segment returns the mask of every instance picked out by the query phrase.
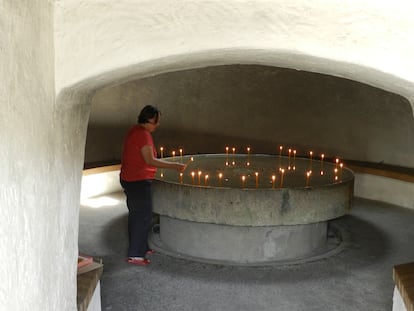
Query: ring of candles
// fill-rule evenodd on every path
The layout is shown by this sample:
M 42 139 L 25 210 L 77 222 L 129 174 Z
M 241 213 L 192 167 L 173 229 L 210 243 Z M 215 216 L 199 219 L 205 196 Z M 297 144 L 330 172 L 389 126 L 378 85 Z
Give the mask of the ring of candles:
M 186 160 L 186 166 L 191 165 L 192 169 L 191 173 L 178 173 L 178 180 L 180 184 L 195 184 L 195 175 L 197 175 L 197 183 L 199 186 L 218 187 L 231 187 L 237 177 L 237 171 L 242 171 L 239 176 L 239 187 L 246 188 L 265 188 L 266 175 L 270 177 L 271 188 L 276 188 L 276 174 L 274 174 L 275 166 L 272 173 L 272 168 L 264 169 L 256 164 L 258 155 L 251 154 L 251 147 L 246 147 L 246 152 L 244 155 L 236 154 L 236 148 L 232 146 L 232 166 L 229 167 L 228 156 L 229 158 L 229 147 L 225 147 L 225 161 L 222 162 L 222 172 L 219 168 L 214 172 L 205 167 L 197 167 L 197 160 L 194 162 L 194 156 L 185 156 L 183 153 L 183 148 L 179 148 L 180 162 L 184 164 L 184 157 Z M 328 163 L 324 163 L 325 158 L 325 154 L 320 154 L 320 174 L 316 175 L 311 179 L 313 161 L 318 162 L 312 150 L 308 154 L 308 165 L 304 168 L 304 161 L 306 158 L 301 157 L 297 158 L 297 149 L 287 148 L 287 155 L 282 156 L 283 146 L 279 146 L 279 152 L 278 156 L 279 166 L 277 170 L 280 175 L 277 188 L 291 187 L 292 177 L 300 175 L 300 171 L 304 170 L 305 181 L 303 186 L 310 187 L 318 184 L 318 177 L 323 179 L 331 177 L 334 183 L 342 181 L 344 164 L 338 157 L 335 158 L 334 165 Z M 160 157 L 164 157 L 165 148 L 160 146 Z M 172 157 L 170 161 L 175 161 L 176 152 L 172 149 L 171 153 Z M 247 161 L 240 161 L 236 163 L 236 159 L 244 156 Z M 162 169 L 159 176 L 164 179 L 166 174 Z M 259 179 L 259 175 L 265 178 Z M 203 178 L 205 183 L 200 182 Z M 210 181 L 210 176 L 214 177 Z M 273 157 L 269 155 L 265 157 Z M 332 166 L 331 170 L 328 166 Z

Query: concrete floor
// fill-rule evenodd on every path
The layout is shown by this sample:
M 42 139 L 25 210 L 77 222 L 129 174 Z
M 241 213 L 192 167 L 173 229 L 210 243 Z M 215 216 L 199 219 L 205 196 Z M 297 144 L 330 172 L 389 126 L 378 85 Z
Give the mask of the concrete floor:
M 151 265 L 144 267 L 130 265 L 125 262 L 125 256 L 127 244 L 127 211 L 122 192 L 105 196 L 119 201 L 116 205 L 97 208 L 81 205 L 79 231 L 79 248 L 81 252 L 104 258 L 104 272 L 101 280 L 102 310 L 149 310 L 178 311 L 195 310 L 201 311 L 262 310 L 292 311 L 301 310 L 329 311 L 354 310 L 368 311 L 377 310 L 391 310 L 394 284 L 392 277 L 392 269 L 394 265 L 414 261 L 414 210 L 407 209 L 383 203 L 356 198 L 351 214 L 334 221 L 350 235 L 350 240 L 343 251 L 331 257 L 315 262 L 297 265 L 265 267 L 239 267 L 205 264 L 171 257 L 161 253 L 157 253 L 151 256 Z

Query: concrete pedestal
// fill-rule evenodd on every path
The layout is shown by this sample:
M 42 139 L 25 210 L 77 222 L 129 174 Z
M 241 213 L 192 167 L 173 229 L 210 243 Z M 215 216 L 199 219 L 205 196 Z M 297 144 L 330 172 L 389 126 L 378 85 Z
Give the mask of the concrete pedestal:
M 161 216 L 160 221 L 160 238 L 165 246 L 171 251 L 193 257 L 238 264 L 261 263 L 302 258 L 310 256 L 325 246 L 327 238 L 327 222 L 321 222 L 303 225 L 277 226 L 235 226 L 187 221 Z

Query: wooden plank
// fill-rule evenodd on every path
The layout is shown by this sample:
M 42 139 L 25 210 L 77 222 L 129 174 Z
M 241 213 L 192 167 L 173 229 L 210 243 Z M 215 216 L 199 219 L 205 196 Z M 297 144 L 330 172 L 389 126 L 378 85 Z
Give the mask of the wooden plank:
M 407 311 L 414 311 L 414 262 L 410 263 L 407 263 L 394 266 L 393 273 L 393 278 L 396 285 L 400 293 L 406 307 Z

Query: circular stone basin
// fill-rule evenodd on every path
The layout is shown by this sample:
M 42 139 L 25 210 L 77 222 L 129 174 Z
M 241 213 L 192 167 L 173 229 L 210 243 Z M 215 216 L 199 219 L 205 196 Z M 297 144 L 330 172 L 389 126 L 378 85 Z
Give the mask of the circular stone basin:
M 198 260 L 231 264 L 250 264 L 303 259 L 312 256 L 325 248 L 327 241 L 327 221 L 345 215 L 351 207 L 353 195 L 354 176 L 352 171 L 335 163 L 327 163 L 303 158 L 263 155 L 220 155 L 199 155 L 170 158 L 169 160 L 190 164 L 182 175 L 174 171 L 159 170 L 154 181 L 154 212 L 160 214 L 160 233 L 157 241 L 151 240 L 159 249 Z

